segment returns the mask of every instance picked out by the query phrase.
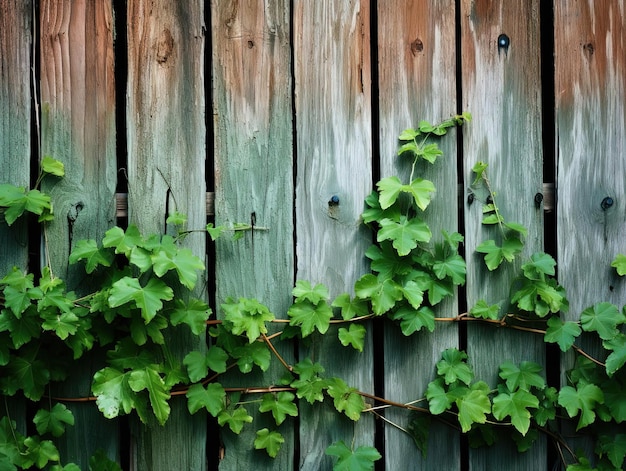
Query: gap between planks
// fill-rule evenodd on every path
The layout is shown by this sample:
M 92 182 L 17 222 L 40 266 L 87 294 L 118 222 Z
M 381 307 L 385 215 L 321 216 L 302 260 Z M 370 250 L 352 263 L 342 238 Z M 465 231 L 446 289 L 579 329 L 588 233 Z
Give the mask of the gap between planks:
M 543 207 L 545 212 L 550 212 L 554 210 L 554 199 L 555 187 L 554 183 L 543 183 Z M 128 214 L 127 209 L 127 193 L 116 193 L 116 217 L 127 217 Z M 206 192 L 206 216 L 214 216 L 214 192 Z M 460 208 L 463 203 L 463 189 L 461 185 L 459 185 L 458 190 Z

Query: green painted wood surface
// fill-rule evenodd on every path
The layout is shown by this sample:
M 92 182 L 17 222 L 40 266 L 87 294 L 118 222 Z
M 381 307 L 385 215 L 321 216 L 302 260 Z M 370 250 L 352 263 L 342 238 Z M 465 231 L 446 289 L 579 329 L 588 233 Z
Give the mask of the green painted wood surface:
M 295 103 L 297 144 L 296 201 L 297 279 L 310 281 L 312 285 L 322 283 L 329 288 L 331 300 L 343 292 L 354 296 L 354 283 L 363 274 L 370 271 L 363 252 L 372 244 L 372 234 L 361 225 L 360 215 L 364 208 L 363 200 L 371 191 L 372 169 L 370 30 L 369 2 L 358 0 L 343 1 L 327 0 L 312 2 L 304 0 L 294 2 Z M 355 447 L 374 445 L 374 423 L 372 414 L 364 414 L 356 424 L 345 416 L 339 417 L 330 403 L 322 407 L 301 401 L 300 412 L 300 470 L 331 470 L 335 459 L 325 455 L 326 447 L 339 440 Z M 337 339 L 338 325 L 331 326 L 326 336 L 312 335 L 300 349 L 300 358 L 310 358 L 324 366 L 326 377 L 338 376 L 360 390 L 374 394 L 372 324 L 367 324 L 366 348 L 361 354 L 349 346 L 343 347 Z M 334 196 L 338 199 L 337 203 L 330 201 Z
M 14 2 L 0 2 L 0 184 L 11 184 L 29 188 L 30 163 L 31 151 L 30 144 L 31 108 L 30 67 L 32 32 L 32 2 L 28 0 Z M 28 261 L 27 227 L 24 220 L 18 220 L 10 227 L 6 224 L 3 213 L 0 217 L 0 277 L 4 276 L 15 266 L 22 270 L 26 269 Z M 5 398 L 8 409 L 0 408 L 0 418 L 8 414 L 11 420 L 15 420 L 18 429 L 22 434 L 26 432 L 25 404 L 22 399 L 0 397 L 0 403 L 5 404 Z M 0 342 L 9 342 L 8 333 L 0 334 Z
M 115 223 L 115 193 L 116 171 L 115 140 L 115 85 L 113 67 L 113 39 L 111 2 L 68 2 L 53 0 L 40 2 L 40 28 L 42 40 L 40 44 L 41 98 L 41 156 L 49 155 L 63 162 L 66 170 L 66 176 L 56 182 L 52 178 L 44 181 L 43 189 L 51 194 L 56 218 L 46 228 L 44 241 L 46 262 L 50 264 L 53 275 L 65 279 L 68 289 L 84 294 L 93 288 L 84 283 L 84 266 L 68 266 L 68 257 L 76 241 L 83 239 L 101 239 L 105 231 Z M 68 405 L 74 414 L 76 425 L 70 428 L 59 441 L 59 448 L 64 462 L 74 462 L 86 468 L 89 457 L 100 447 L 111 459 L 118 459 L 117 425 L 101 416 L 94 402 Z M 87 354 L 77 369 L 72 371 L 69 378 L 52 393 L 64 397 L 90 397 L 91 377 L 102 365 L 97 354 Z
M 489 164 L 488 175 L 496 195 L 496 202 L 505 220 L 518 222 L 528 228 L 523 258 L 543 249 L 543 212 L 534 203 L 535 194 L 542 191 L 542 160 L 539 2 L 522 0 L 495 3 L 487 0 L 461 2 L 462 85 L 463 97 L 462 108 L 471 111 L 474 119 L 464 132 L 464 177 L 467 187 L 474 179 L 471 169 L 476 162 L 482 160 Z M 490 304 L 502 303 L 501 315 L 507 312 L 510 283 L 519 271 L 522 260 L 489 273 L 484 264 L 483 257 L 474 251 L 477 245 L 488 239 L 501 240 L 496 226 L 482 226 L 482 205 L 479 197 L 471 205 L 464 198 L 467 264 L 467 305 L 470 310 L 480 298 Z M 540 336 L 471 324 L 467 328 L 467 351 L 478 380 L 485 380 L 492 388 L 496 383 L 499 365 L 505 361 L 532 361 L 545 365 L 543 340 Z M 518 454 L 514 445 L 505 438 L 498 446 L 470 450 L 469 469 L 502 469 L 513 470 L 546 469 L 546 443 L 543 437 L 526 454 Z M 498 37 L 505 33 L 511 42 L 508 49 L 498 47 Z
M 127 2 L 128 80 L 127 103 L 128 189 L 128 206 L 129 222 L 137 225 L 145 234 L 171 232 L 165 223 L 167 215 L 177 211 L 187 215 L 189 229 L 202 229 L 206 226 L 205 171 L 206 152 L 204 58 L 204 2 L 198 0 L 181 2 L 136 0 Z M 171 400 L 172 411 L 167 423 L 162 428 L 154 421 L 148 429 L 134 418 L 132 467 L 138 470 L 204 470 L 206 466 L 206 417 L 201 413 L 190 416 L 184 396 Z M 175 358 L 180 361 L 191 350 L 205 348 L 205 339 L 194 336 L 185 328 L 168 332 L 167 343 Z M 201 232 L 192 234 L 184 240 L 184 245 L 202 260 L 206 260 L 206 238 Z M 206 297 L 206 273 L 200 274 L 193 296 Z
M 626 119 L 626 106 L 624 100 L 626 89 L 626 23 L 624 1 L 578 2 L 567 0 L 554 2 L 555 18 L 559 19 L 555 29 L 555 128 L 558 164 L 557 237 L 560 282 L 566 287 L 570 303 L 569 312 L 563 316 L 569 320 L 578 320 L 582 311 L 598 302 L 609 301 L 621 308 L 626 298 L 626 284 L 609 265 L 618 253 L 626 254 L 626 240 L 624 236 L 626 225 L 626 162 L 624 158 Z M 576 344 L 597 358 L 601 350 L 600 345 L 589 337 L 583 336 Z M 574 353 L 562 356 L 562 384 L 566 384 L 565 372 L 574 366 Z M 585 447 L 588 457 L 593 450 L 594 443 L 579 440 L 572 446 Z M 602 203 L 606 197 L 613 199 L 613 205 L 603 210 Z
M 399 175 L 404 180 L 409 180 L 412 161 L 397 156 L 398 137 L 404 129 L 416 127 L 420 120 L 438 122 L 456 113 L 455 40 L 454 1 L 424 1 L 392 0 L 378 3 L 378 57 L 380 124 L 380 160 L 381 176 Z M 405 338 L 399 326 L 390 322 L 384 326 L 384 397 L 403 404 L 424 397 L 428 382 L 434 379 L 435 365 L 445 348 L 458 347 L 457 325 L 450 323 L 437 323 L 434 334 L 424 330 Z M 410 436 L 389 425 L 385 426 L 386 469 L 457 469 L 460 461 L 459 436 L 455 430 L 434 420 L 425 458 L 420 452 Z M 458 231 L 456 149 L 455 130 L 440 143 L 445 156 L 434 165 L 419 162 L 415 175 L 432 180 L 438 190 L 424 216 L 433 233 L 433 241 L 441 241 L 441 230 Z M 387 418 L 407 429 L 412 416 L 408 411 L 390 409 L 385 414 Z M 453 317 L 459 312 L 456 301 L 446 301 L 435 307 L 437 317 Z
M 276 317 L 284 318 L 291 301 L 294 271 L 293 224 L 293 186 L 292 89 L 290 49 L 290 3 L 284 0 L 250 1 L 245 2 L 213 0 L 211 6 L 214 149 L 215 167 L 215 224 L 252 223 L 269 229 L 249 232 L 241 239 L 234 242 L 227 236 L 216 242 L 216 299 L 218 317 L 223 316 L 219 307 L 228 296 L 255 298 L 269 307 Z M 258 406 L 251 404 L 245 406 L 255 421 L 238 435 L 222 429 L 223 457 L 219 466 L 221 470 L 266 469 L 292 469 L 294 453 L 294 423 L 288 420 L 277 428 L 272 418 L 258 412 Z M 235 387 L 250 386 L 269 386 L 284 373 L 284 368 L 276 363 L 264 374 L 254 372 L 244 377 L 220 378 L 221 384 Z M 257 430 L 266 427 L 280 432 L 286 440 L 274 461 L 262 450 L 254 450 L 253 444 Z M 289 363 L 293 362 L 293 350 L 276 346 Z M 242 396 L 243 401 L 260 399 L 259 395 Z

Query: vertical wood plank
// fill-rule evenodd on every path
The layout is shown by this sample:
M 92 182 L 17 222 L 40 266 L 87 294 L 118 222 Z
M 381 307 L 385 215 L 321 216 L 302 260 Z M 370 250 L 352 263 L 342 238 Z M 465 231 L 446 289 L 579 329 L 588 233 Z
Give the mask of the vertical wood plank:
M 56 217 L 47 227 L 45 241 L 45 255 L 54 275 L 66 281 L 68 289 L 83 292 L 94 288 L 83 284 L 84 268 L 78 265 L 69 267 L 68 258 L 75 243 L 82 239 L 101 239 L 105 231 L 115 222 L 115 203 L 114 199 L 116 176 L 115 133 L 115 88 L 113 56 L 112 10 L 110 1 L 93 2 L 85 1 L 42 0 L 40 4 L 41 58 L 41 155 L 49 155 L 63 162 L 66 169 L 66 176 L 57 183 L 50 182 L 43 188 L 51 193 Z M 93 402 L 68 406 L 75 415 L 76 426 L 69 428 L 61 440 L 60 449 L 64 462 L 72 461 L 83 467 L 87 467 L 88 459 L 97 449 L 102 449 L 112 459 L 118 459 L 117 429 L 115 423 L 102 417 Z M 91 355 L 87 355 L 57 393 L 63 396 L 85 397 L 90 396 L 91 377 L 101 366 Z
M 206 224 L 205 180 L 206 140 L 204 97 L 204 2 L 197 0 L 182 2 L 134 0 L 127 3 L 128 33 L 128 89 L 127 93 L 128 203 L 129 222 L 136 224 L 145 234 L 169 232 L 164 221 L 175 210 L 187 215 L 187 226 L 191 229 L 203 229 Z M 167 423 L 162 428 L 156 422 L 147 427 L 138 424 L 134 431 L 135 437 L 133 464 L 137 470 L 206 469 L 206 417 L 200 413 L 192 416 L 188 413 L 185 397 L 171 399 L 172 411 Z M 205 348 L 205 341 L 184 330 L 168 332 L 167 343 L 178 362 L 188 351 Z M 185 239 L 184 245 L 202 260 L 206 260 L 206 239 L 202 233 L 194 233 Z M 200 274 L 194 293 L 197 297 L 206 296 L 206 274 Z
M 416 127 L 421 119 L 436 122 L 446 119 L 456 112 L 455 2 L 451 0 L 419 1 L 393 0 L 378 3 L 378 59 L 380 126 L 380 160 L 381 176 L 398 175 L 405 182 L 410 176 L 411 160 L 397 157 L 398 136 L 404 129 Z M 404 403 L 424 397 L 428 382 L 434 379 L 435 365 L 445 348 L 458 347 L 457 326 L 450 323 L 437 323 L 434 333 L 425 331 L 416 333 L 409 337 L 404 337 L 398 325 L 386 323 L 384 335 L 384 396 L 394 401 Z M 453 428 L 433 420 L 426 457 L 421 454 L 411 437 L 388 425 L 385 426 L 385 451 L 386 469 L 457 469 L 460 462 L 459 435 Z M 433 232 L 433 241 L 440 241 L 442 228 L 450 232 L 458 231 L 456 149 L 455 130 L 440 143 L 444 156 L 434 165 L 419 162 L 415 175 L 434 181 L 437 191 L 423 217 Z M 457 301 L 445 301 L 435 307 L 437 317 L 454 317 L 458 312 Z M 385 417 L 406 428 L 411 417 L 406 411 L 390 410 Z
M 32 0 L 25 0 L 17 2 L 0 2 L 0 184 L 10 184 L 30 188 L 31 93 L 30 79 L 32 36 Z M 14 266 L 24 271 L 27 267 L 28 259 L 27 227 L 23 217 L 10 227 L 5 222 L 4 215 L 0 215 L 0 278 L 8 273 Z M 15 420 L 20 433 L 26 433 L 26 420 L 23 399 L 8 398 L 10 420 Z M 0 343 L 10 344 L 9 333 L 3 332 L 0 336 Z M 0 416 L 5 416 L 7 411 L 2 409 Z
M 471 168 L 479 160 L 489 163 L 488 174 L 493 190 L 497 192 L 496 202 L 506 220 L 518 222 L 529 228 L 522 259 L 542 249 L 542 209 L 535 206 L 534 195 L 542 190 L 542 173 L 540 43 L 539 0 L 521 0 L 502 2 L 487 0 L 463 0 L 461 15 L 462 72 L 463 108 L 472 112 L 474 119 L 464 134 L 464 176 L 467 185 L 473 181 Z M 510 283 L 519 271 L 522 261 L 502 266 L 492 273 L 487 270 L 482 255 L 475 252 L 476 246 L 488 239 L 501 240 L 497 227 L 482 226 L 482 204 L 478 198 L 472 206 L 465 202 L 465 219 L 468 274 L 467 281 L 467 296 L 468 310 L 481 298 L 490 304 L 501 303 L 501 314 L 508 312 Z M 543 339 L 539 336 L 472 324 L 467 329 L 467 351 L 478 380 L 485 380 L 492 388 L 496 383 L 499 365 L 505 361 L 533 361 L 545 366 Z M 546 443 L 543 436 L 528 453 L 518 454 L 513 444 L 503 440 L 497 446 L 470 450 L 470 469 L 506 469 L 513 470 L 544 469 L 546 465 Z M 497 46 L 500 34 L 506 34 L 511 44 L 507 48 Z
M 255 298 L 269 307 L 277 318 L 284 318 L 291 301 L 294 267 L 293 228 L 293 181 L 292 93 L 290 46 L 290 6 L 287 0 L 213 0 L 211 4 L 212 32 L 213 121 L 215 137 L 215 224 L 251 223 L 255 219 L 257 225 L 269 229 L 253 231 L 234 243 L 227 235 L 216 242 L 216 295 L 219 318 L 222 314 L 219 307 L 229 296 Z M 254 450 L 255 431 L 262 428 L 277 429 L 272 418 L 258 412 L 257 405 L 246 405 L 247 410 L 255 421 L 236 436 L 228 429 L 222 429 L 224 456 L 220 464 L 221 470 L 266 469 L 292 469 L 295 446 L 292 421 L 288 420 L 277 428 L 285 440 L 277 457 L 270 459 L 264 450 Z M 254 372 L 243 379 L 220 378 L 221 384 L 233 386 L 269 386 L 284 373 L 284 368 L 276 363 L 264 374 Z M 286 350 L 275 343 L 288 362 L 293 361 L 293 351 Z M 242 396 L 242 400 L 255 400 L 260 396 Z
M 609 301 L 621 307 L 626 295 L 626 284 L 609 265 L 618 253 L 626 253 L 624 234 L 626 219 L 625 178 L 626 162 L 624 158 L 626 118 L 626 7 L 624 1 L 554 1 L 555 35 L 555 131 L 557 147 L 558 190 L 557 223 L 559 277 L 569 296 L 570 308 L 566 316 L 568 320 L 579 320 L 582 310 L 600 301 Z M 576 343 L 593 355 L 600 353 L 600 344 L 584 336 Z M 575 356 L 562 355 L 562 380 L 565 386 L 565 372 L 574 366 Z M 611 197 L 613 204 L 603 209 L 602 201 Z M 593 453 L 593 443 L 586 442 L 588 456 Z M 574 446 L 581 447 L 584 442 L 577 442 Z
M 312 2 L 301 0 L 294 3 L 294 45 L 297 140 L 296 203 L 297 279 L 310 281 L 312 285 L 322 283 L 329 288 L 331 299 L 346 292 L 354 297 L 354 283 L 360 276 L 369 271 L 364 254 L 372 239 L 371 233 L 359 224 L 364 198 L 372 191 L 371 151 L 372 147 L 371 120 L 370 14 L 368 1 L 356 0 L 345 1 L 323 0 Z M 332 469 L 333 459 L 323 453 L 329 445 L 339 440 L 354 446 L 373 446 L 374 419 L 366 414 L 356 423 L 338 414 L 330 405 L 324 408 L 301 401 L 300 432 L 300 470 Z M 300 349 L 300 359 L 309 358 L 324 365 L 326 377 L 339 376 L 351 386 L 373 394 L 373 349 L 370 323 L 363 353 L 340 345 L 337 339 L 337 326 L 331 326 L 325 338 L 313 334 L 311 342 L 304 342 Z

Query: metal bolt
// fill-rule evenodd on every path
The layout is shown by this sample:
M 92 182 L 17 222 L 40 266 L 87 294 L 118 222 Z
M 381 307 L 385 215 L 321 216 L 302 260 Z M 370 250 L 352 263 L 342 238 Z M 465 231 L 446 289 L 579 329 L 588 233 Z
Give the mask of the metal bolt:
M 498 38 L 498 48 L 503 48 L 508 49 L 508 48 L 510 44 L 510 38 L 505 34 L 501 34 Z
M 538 192 L 534 197 L 534 201 L 536 206 L 539 207 L 543 201 L 544 197 L 542 193 Z
M 606 210 L 613 206 L 614 202 L 613 198 L 608 196 L 602 200 L 600 207 L 601 205 L 602 210 Z
M 333 195 L 329 201 L 328 204 L 330 206 L 335 206 L 339 204 L 339 198 L 337 195 Z

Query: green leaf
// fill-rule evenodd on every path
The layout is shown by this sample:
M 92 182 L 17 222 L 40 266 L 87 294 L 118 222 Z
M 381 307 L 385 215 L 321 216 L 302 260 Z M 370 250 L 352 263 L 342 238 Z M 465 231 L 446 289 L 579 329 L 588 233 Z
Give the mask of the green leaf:
M 253 419 L 248 413 L 244 407 L 238 407 L 232 411 L 228 410 L 223 410 L 219 413 L 217 417 L 219 425 L 223 427 L 226 423 L 234 434 L 238 434 L 241 432 L 245 423 L 252 423 Z
M 163 282 L 157 279 L 151 278 L 145 287 L 141 286 L 138 279 L 126 276 L 115 282 L 112 286 L 108 300 L 110 307 L 117 307 L 130 302 L 134 301 L 136 306 L 140 309 L 143 318 L 146 324 L 150 322 L 156 314 L 163 306 L 162 300 L 171 300 L 173 297 L 173 290 Z
M 50 433 L 56 437 L 63 435 L 66 425 L 74 425 L 74 417 L 71 411 L 64 405 L 60 403 L 56 403 L 50 410 L 40 409 L 34 416 L 33 421 L 36 427 L 38 433 L 42 435 L 46 433 Z
M 559 405 L 565 408 L 569 416 L 573 419 L 580 411 L 580 415 L 576 431 L 594 422 L 595 418 L 594 408 L 596 404 L 600 404 L 604 403 L 604 396 L 602 391 L 596 384 L 590 384 L 580 381 L 575 388 L 569 386 L 565 386 L 559 391 L 558 400 Z
M 292 393 L 287 391 L 276 393 L 268 393 L 263 395 L 261 404 L 259 408 L 259 412 L 271 412 L 277 425 L 279 425 L 285 420 L 288 415 L 294 417 L 298 416 L 298 409 L 294 401 L 296 396 Z
M 530 391 L 531 386 L 541 389 L 545 388 L 545 379 L 539 374 L 542 370 L 542 366 L 534 362 L 524 361 L 518 366 L 509 361 L 500 364 L 500 371 L 499 375 L 506 383 L 507 388 L 512 392 L 518 390 Z
M 268 308 L 255 299 L 241 298 L 236 302 L 229 297 L 222 306 L 225 314 L 224 318 L 231 326 L 231 332 L 237 335 L 245 334 L 250 344 L 263 334 L 268 333 L 266 322 L 270 322 L 275 319 L 274 314 L 270 312 Z
M 54 331 L 57 336 L 62 340 L 66 340 L 71 335 L 75 335 L 81 324 L 80 320 L 73 312 L 56 313 L 44 313 L 41 315 L 43 322 L 41 326 L 44 331 Z
M 323 334 L 327 331 L 330 324 L 330 321 L 333 315 L 332 310 L 326 301 L 321 301 L 318 305 L 313 304 L 309 301 L 295 302 L 288 310 L 288 315 L 290 319 L 289 325 L 294 326 L 300 326 L 302 332 L 302 336 L 306 337 L 316 330 Z
M 596 453 L 601 456 L 606 455 L 613 466 L 618 469 L 623 469 L 624 458 L 626 457 L 626 434 L 620 433 L 616 434 L 606 435 L 601 435 L 596 446 Z
M 461 285 L 465 284 L 466 268 L 465 260 L 458 254 L 449 255 L 446 259 L 436 262 L 433 266 L 433 270 L 435 274 L 440 280 L 449 277 L 455 285 Z
M 387 218 L 394 220 L 398 220 L 402 214 L 402 212 L 399 203 L 395 203 L 387 208 L 383 209 L 380 205 L 378 192 L 374 191 L 366 197 L 365 202 L 368 207 L 363 211 L 362 216 L 363 222 L 367 224 Z
M 154 367 L 146 367 L 142 369 L 132 371 L 128 379 L 128 384 L 134 392 L 140 392 L 147 389 L 153 412 L 161 426 L 166 422 L 170 412 L 170 407 L 168 402 L 170 395 L 162 378 Z
M 300 379 L 295 380 L 289 385 L 296 389 L 296 394 L 299 399 L 305 398 L 304 399 L 311 404 L 318 402 L 323 402 L 324 398 L 323 391 L 327 389 L 329 382 L 328 380 L 315 376 L 308 378 L 301 376 Z
M 125 231 L 121 228 L 116 226 L 106 231 L 102 243 L 105 248 L 115 247 L 115 254 L 124 254 L 129 260 L 132 252 L 137 248 L 143 246 L 143 240 L 136 225 L 130 224 Z
M 387 279 L 371 274 L 365 274 L 355 284 L 355 293 L 358 298 L 363 299 L 371 299 L 374 314 L 381 315 L 388 311 L 395 306 L 396 302 L 402 299 L 402 292 L 401 288 L 396 282 L 391 279 Z
M 510 237 L 512 238 L 505 239 L 501 247 L 496 244 L 494 240 L 487 240 L 475 248 L 477 252 L 485 254 L 484 260 L 488 269 L 492 271 L 498 268 L 503 261 L 513 262 L 515 256 L 522 252 L 523 244 L 518 238 Z
M 282 435 L 277 431 L 272 431 L 270 432 L 266 427 L 256 432 L 256 437 L 254 441 L 254 445 L 255 449 L 260 450 L 265 449 L 267 454 L 274 459 L 277 456 L 282 444 L 285 441 Z
M 488 305 L 485 300 L 480 299 L 475 305 L 469 312 L 472 316 L 477 318 L 497 320 L 499 317 L 500 307 L 498 304 Z
M 526 435 L 530 426 L 530 420 L 531 414 L 527 408 L 537 408 L 539 404 L 538 398 L 523 388 L 511 393 L 501 393 L 494 397 L 493 402 L 493 411 L 494 417 L 498 420 L 504 420 L 505 417 L 511 417 L 511 423 L 522 435 Z
M 95 240 L 79 240 L 74 247 L 69 257 L 69 263 L 73 264 L 80 260 L 86 260 L 86 271 L 89 275 L 100 265 L 107 267 L 110 267 L 113 261 L 113 255 L 107 250 L 99 248 Z
M 50 174 L 59 177 L 63 177 L 65 174 L 64 164 L 60 161 L 48 155 L 44 155 L 41 161 L 41 168 L 44 173 Z
M 621 369 L 626 362 L 626 335 L 620 333 L 612 339 L 603 341 L 603 347 L 607 350 L 612 351 L 605 361 L 605 368 L 608 376 L 611 377 L 620 369 Z
M 92 385 L 92 393 L 97 396 L 96 403 L 101 413 L 107 418 L 114 418 L 121 414 L 128 414 L 135 406 L 135 396 L 128 383 L 130 373 L 125 373 L 115 368 L 107 367 L 95 373 Z
M 33 401 L 37 401 L 43 396 L 44 390 L 50 379 L 50 372 L 47 368 L 45 363 L 39 358 L 41 351 L 39 346 L 31 343 L 20 350 L 20 356 L 12 356 L 0 381 L 1 387 L 6 387 L 5 381 L 9 381 L 15 390 L 22 389 L 26 397 Z M 5 371 L 8 371 L 8 376 Z
M 214 345 L 205 353 L 194 351 L 188 353 L 183 360 L 183 363 L 187 368 L 190 381 L 195 382 L 203 380 L 208 374 L 209 369 L 217 373 L 222 373 L 226 371 L 226 362 L 228 359 L 228 354 L 221 348 Z
M 232 356 L 237 359 L 237 364 L 242 373 L 249 373 L 255 364 L 263 371 L 267 371 L 270 365 L 271 358 L 271 354 L 265 343 L 266 342 L 255 342 L 251 344 L 245 344 L 232 350 Z
M 416 446 L 421 453 L 423 458 L 426 458 L 427 454 L 428 444 L 432 421 L 430 415 L 423 413 L 413 412 L 407 430 L 414 442 Z
M 608 302 L 600 302 L 586 309 L 582 312 L 580 317 L 582 329 L 587 332 L 597 332 L 600 338 L 604 340 L 610 340 L 618 334 L 617 326 L 624 323 L 626 319 L 623 313 L 620 312 L 616 306 Z
M 378 232 L 377 237 L 378 243 L 386 240 L 390 240 L 400 256 L 407 255 L 417 246 L 418 242 L 428 242 L 432 236 L 432 234 L 427 224 L 419 218 L 414 218 L 408 219 L 403 215 L 398 222 L 388 219 L 384 219 L 380 221 L 381 228 Z
M 531 257 L 531 261 L 521 266 L 525 277 L 531 280 L 544 280 L 546 275 L 551 276 L 555 275 L 556 262 L 549 254 L 541 253 L 534 253 Z
M 401 141 L 411 141 L 421 134 L 422 133 L 418 130 L 408 128 L 410 129 L 406 129 L 399 135 L 398 139 Z
M 427 208 L 430 202 L 432 193 L 436 191 L 434 184 L 428 180 L 417 178 L 410 183 L 409 185 L 404 187 L 404 190 L 412 195 L 416 205 L 423 211 Z
M 433 143 L 426 145 L 418 150 L 417 154 L 418 156 L 432 164 L 434 164 L 437 158 L 443 155 L 443 153 L 438 146 L 438 145 Z
M 224 409 L 226 394 L 224 388 L 218 383 L 210 383 L 204 388 L 201 383 L 190 386 L 186 395 L 189 404 L 187 404 L 189 413 L 193 415 L 199 410 L 205 408 L 214 418 Z
M 211 308 L 203 301 L 192 297 L 187 303 L 180 299 L 175 299 L 175 307 L 170 317 L 171 326 L 176 326 L 183 323 L 188 325 L 194 335 L 200 335 L 206 331 L 206 321 L 208 320 L 211 313 Z
M 119 465 L 107 457 L 104 451 L 99 448 L 89 459 L 89 471 L 122 471 Z M 70 468 L 67 466 L 63 468 L 63 471 L 81 471 L 76 465 L 76 468 Z
M 350 324 L 349 328 L 347 329 L 343 327 L 339 328 L 338 333 L 338 337 L 342 345 L 345 346 L 351 345 L 355 349 L 361 352 L 363 351 L 365 334 L 366 334 L 366 329 L 363 325 L 359 324 Z
M 452 407 L 453 399 L 448 394 L 444 386 L 444 380 L 440 377 L 435 380 L 430 382 L 427 387 L 426 393 L 426 397 L 428 401 L 430 412 L 435 415 L 441 414 Z
M 177 211 L 172 212 L 174 213 L 168 215 L 166 222 L 167 224 L 171 224 L 177 226 L 183 226 L 187 221 L 187 216 L 184 214 Z
M 544 341 L 550 343 L 557 343 L 559 346 L 561 351 L 565 352 L 569 350 L 574 343 L 576 338 L 581 334 L 582 330 L 577 322 L 569 321 L 562 321 L 559 317 L 553 316 L 547 320 L 547 329 L 544 337 Z
M 357 421 L 360 417 L 361 413 L 365 408 L 365 403 L 363 397 L 359 395 L 357 390 L 348 386 L 344 381 L 339 378 L 332 378 L 328 380 L 328 389 L 327 389 L 329 396 L 333 398 L 334 407 L 338 412 L 342 412 L 348 417 L 354 421 Z
M 333 307 L 341 308 L 341 315 L 344 320 L 349 320 L 358 317 L 369 315 L 369 309 L 367 303 L 360 299 L 352 299 L 348 293 L 343 293 L 335 298 L 331 305 Z
M 404 186 L 398 177 L 392 176 L 380 180 L 376 185 L 379 192 L 379 199 L 380 207 L 384 210 L 388 208 L 394 204 L 402 191 L 403 191 Z
M 433 332 L 435 328 L 435 312 L 427 306 L 423 306 L 417 309 L 409 307 L 400 307 L 393 315 L 393 320 L 400 320 L 400 325 L 403 335 L 409 336 L 425 327 L 431 332 Z
M 292 291 L 292 295 L 296 298 L 297 301 L 301 301 L 306 300 L 315 305 L 316 305 L 322 301 L 327 301 L 329 297 L 328 289 L 323 284 L 316 284 L 313 288 L 308 280 L 298 280 Z
M 476 185 L 481 179 L 485 178 L 485 172 L 488 167 L 488 164 L 484 162 L 480 161 L 479 161 L 472 167 L 472 171 L 476 176 L 474 181 L 472 185 Z
M 466 394 L 456 399 L 455 402 L 459 411 L 458 419 L 463 433 L 466 433 L 470 430 L 473 423 L 485 424 L 486 420 L 486 414 L 491 413 L 491 404 L 488 397 L 489 389 L 488 385 L 482 381 L 472 385 L 471 390 Z
M 459 380 L 468 386 L 474 377 L 474 373 L 470 365 L 466 363 L 467 358 L 468 358 L 466 353 L 454 348 L 448 348 L 442 354 L 442 359 L 437 364 L 437 374 L 445 379 L 446 384 L 451 384 Z
M 49 440 L 42 440 L 37 436 L 25 437 L 24 444 L 26 448 L 25 456 L 26 454 L 39 469 L 43 468 L 51 461 L 59 461 L 60 459 L 58 451 L 53 442 Z M 24 467 L 28 468 L 31 466 L 26 466 Z
M 612 261 L 611 266 L 612 267 L 616 268 L 618 275 L 622 276 L 626 275 L 626 255 L 622 254 L 618 254 L 614 260 Z
M 354 451 L 347 447 L 343 441 L 339 441 L 328 446 L 325 452 L 328 455 L 338 457 L 337 463 L 333 466 L 333 471 L 369 471 L 374 469 L 374 463 L 382 457 L 375 447 L 368 446 L 360 446 Z

